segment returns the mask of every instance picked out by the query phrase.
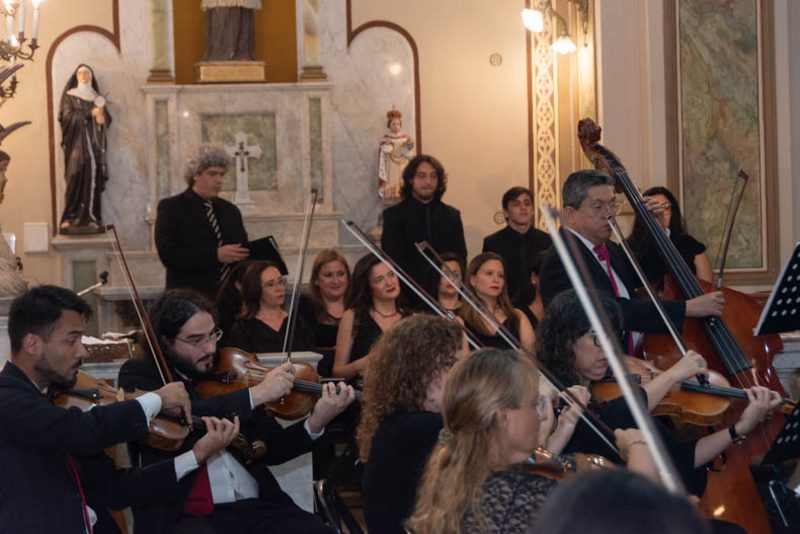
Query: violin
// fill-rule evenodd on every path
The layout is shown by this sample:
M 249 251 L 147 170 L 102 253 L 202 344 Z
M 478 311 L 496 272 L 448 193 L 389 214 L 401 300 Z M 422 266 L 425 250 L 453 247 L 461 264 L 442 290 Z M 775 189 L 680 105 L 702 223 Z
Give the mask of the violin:
M 53 401 L 55 405 L 67 409 L 75 406 L 85 412 L 95 406 L 106 405 L 136 398 L 148 392 L 140 391 L 128 392 L 114 388 L 107 383 L 79 370 L 75 387 L 57 394 Z M 207 426 L 200 417 L 192 416 L 191 427 L 186 425 L 180 415 L 163 409 L 150 423 L 148 437 L 145 443 L 154 448 L 166 451 L 175 451 L 180 449 L 192 428 L 205 431 Z M 234 448 L 244 460 L 248 461 L 262 457 L 266 452 L 266 445 L 261 441 L 250 442 L 239 433 L 234 439 L 230 446 Z
M 523 465 L 526 472 L 539 475 L 553 480 L 560 481 L 576 474 L 599 470 L 611 469 L 617 466 L 603 456 L 593 454 L 575 453 L 568 455 L 556 455 L 542 447 L 537 447 L 533 453 Z
M 272 368 L 262 365 L 255 355 L 237 348 L 226 347 L 219 349 L 219 362 L 215 373 L 205 377 L 197 385 L 197 390 L 202 397 L 211 397 L 236 391 L 253 386 L 263 381 Z M 322 393 L 321 379 L 312 366 L 306 363 L 294 362 L 295 376 L 292 391 L 280 399 L 266 404 L 267 411 L 277 417 L 289 420 L 296 420 L 306 416 L 310 413 L 317 399 Z M 356 398 L 360 398 L 360 391 L 356 391 Z

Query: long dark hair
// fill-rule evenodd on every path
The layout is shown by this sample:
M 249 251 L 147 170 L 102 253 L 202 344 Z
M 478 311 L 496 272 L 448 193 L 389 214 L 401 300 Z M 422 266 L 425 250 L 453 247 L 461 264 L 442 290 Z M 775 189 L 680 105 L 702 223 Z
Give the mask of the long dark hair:
M 539 361 L 567 387 L 578 384 L 579 380 L 575 368 L 576 357 L 573 351 L 573 346 L 576 341 L 591 330 L 591 325 L 574 289 L 570 289 L 558 294 L 550 303 L 545 311 L 544 318 L 536 332 L 535 350 Z M 603 293 L 596 293 L 616 332 L 622 327 L 622 313 L 619 304 L 611 297 Z
M 438 299 L 438 294 L 440 282 L 442 277 L 438 271 L 429 264 L 428 263 L 420 276 L 420 284 L 431 297 Z M 444 262 L 452 261 L 459 264 L 461 276 L 461 282 L 463 283 L 466 270 L 466 264 L 465 260 L 460 254 L 452 252 L 444 252 L 439 255 Z M 440 269 L 443 266 L 439 265 Z
M 241 287 L 241 292 L 243 305 L 240 317 L 247 319 L 253 318 L 258 312 L 260 308 L 260 301 L 263 289 L 261 282 L 261 275 L 267 269 L 272 267 L 280 272 L 280 268 L 276 263 L 269 261 L 253 261 L 247 268 L 242 278 Z
M 531 281 L 531 275 L 535 273 L 538 275 L 542 261 L 548 250 L 544 250 L 537 253 L 528 261 L 524 272 L 526 276 L 522 280 L 512 301 L 513 305 L 518 308 L 524 308 L 530 305 L 536 299 L 537 293 L 537 287 Z
M 359 328 L 368 318 L 369 310 L 373 305 L 373 296 L 371 290 L 369 281 L 372 268 L 381 263 L 380 259 L 372 254 L 368 253 L 360 258 L 354 267 L 351 282 L 351 288 L 348 292 L 346 303 L 346 308 L 354 310 L 355 318 L 354 316 L 353 337 L 357 335 Z M 403 316 L 408 314 L 402 305 L 401 296 L 395 300 L 397 309 Z
M 655 186 L 646 190 L 642 195 L 647 196 L 661 195 L 665 196 L 670 204 L 671 212 L 671 217 L 669 227 L 670 235 L 680 235 L 686 233 L 685 224 L 677 198 L 667 188 L 660 186 Z M 627 240 L 634 250 L 646 250 L 652 247 L 652 239 L 650 233 L 644 225 L 643 221 L 637 216 L 634 222 L 633 229 Z
M 439 201 L 447 189 L 447 177 L 443 165 L 435 157 L 425 154 L 420 154 L 414 158 L 409 162 L 402 175 L 403 183 L 401 190 L 402 198 L 407 199 L 412 196 L 412 182 L 419 166 L 423 163 L 428 163 L 433 167 L 437 174 L 438 183 L 436 191 L 434 195 L 435 200 Z

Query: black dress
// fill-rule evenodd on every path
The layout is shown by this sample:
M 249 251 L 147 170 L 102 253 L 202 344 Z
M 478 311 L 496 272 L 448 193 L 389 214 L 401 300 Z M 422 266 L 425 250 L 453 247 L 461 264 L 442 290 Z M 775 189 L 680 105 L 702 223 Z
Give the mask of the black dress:
M 375 321 L 370 314 L 367 313 L 364 320 L 357 326 L 357 330 L 351 349 L 348 363 L 351 363 L 368 355 L 372 347 L 383 332 L 380 327 Z
M 288 322 L 288 316 L 283 320 L 280 330 L 276 331 L 257 318 L 239 319 L 233 325 L 228 341 L 231 346 L 253 353 L 273 353 L 282 351 Z M 296 321 L 294 337 L 291 350 L 296 351 L 312 350 L 316 346 L 313 333 L 310 327 L 303 318 L 298 316 Z
M 474 337 L 481 347 L 489 348 L 489 347 L 501 350 L 507 350 L 511 348 L 507 342 L 496 332 L 493 336 L 482 332 L 473 325 L 465 321 L 465 327 Z M 519 321 L 515 314 L 509 317 L 502 323 L 509 331 L 513 337 L 519 340 Z
M 542 506 L 557 484 L 555 481 L 535 474 L 528 473 L 522 465 L 508 470 L 493 472 L 484 483 L 482 489 L 481 511 L 482 517 L 478 517 L 469 509 L 461 520 L 461 534 L 486 533 L 523 534 L 529 532 L 529 528 L 535 521 Z
M 415 411 L 395 414 L 384 420 L 373 437 L 370 455 L 364 470 L 362 486 L 363 503 L 366 522 L 370 532 L 403 534 L 405 530 L 403 525 L 413 511 L 418 484 L 443 424 L 441 414 L 425 411 Z
M 649 240 L 647 242 L 631 239 L 628 242 L 649 281 L 656 287 L 663 287 L 663 279 L 669 268 Z M 693 274 L 697 274 L 694 260 L 696 256 L 705 252 L 706 246 L 687 233 L 680 234 L 670 233 L 670 239 Z
M 506 280 L 508 295 L 513 298 L 519 288 L 523 286 L 525 279 L 529 277 L 527 270 L 535 258 L 551 246 L 552 240 L 547 233 L 532 227 L 525 233 L 521 233 L 508 226 L 486 237 L 483 242 L 483 252 L 494 252 L 502 257 L 506 265 Z
M 524 306 L 516 309 L 520 309 L 524 313 L 531 325 L 534 330 L 539 327 L 539 320 L 530 308 L 529 306 Z
M 320 320 L 318 310 L 310 298 L 305 295 L 301 295 L 298 301 L 298 317 L 304 319 L 310 327 L 313 333 L 316 345 L 314 350 L 322 354 L 322 358 L 317 366 L 318 373 L 323 377 L 331 377 L 334 360 L 335 348 L 339 325 L 339 320 L 328 314 L 323 319 L 328 319 L 336 322 L 333 324 L 329 324 Z

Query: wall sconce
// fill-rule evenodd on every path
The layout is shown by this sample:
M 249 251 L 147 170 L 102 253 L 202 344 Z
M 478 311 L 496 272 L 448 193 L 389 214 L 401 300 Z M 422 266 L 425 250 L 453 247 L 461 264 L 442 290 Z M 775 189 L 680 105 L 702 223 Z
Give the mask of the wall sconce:
M 560 54 L 568 54 L 576 51 L 577 47 L 571 37 L 566 19 L 552 7 L 552 0 L 545 0 L 532 9 L 523 9 L 521 15 L 524 26 L 530 31 L 537 33 L 542 32 L 544 28 L 544 17 L 548 16 L 555 20 L 556 24 L 555 38 L 550 49 Z M 588 36 L 589 6 L 589 0 L 567 0 L 572 4 L 576 6 L 582 26 L 584 36 Z

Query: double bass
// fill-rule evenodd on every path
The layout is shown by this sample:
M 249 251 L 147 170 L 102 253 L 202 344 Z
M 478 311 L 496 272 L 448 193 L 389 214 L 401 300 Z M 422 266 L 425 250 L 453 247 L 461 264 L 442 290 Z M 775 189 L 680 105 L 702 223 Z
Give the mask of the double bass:
M 785 392 L 772 365 L 773 356 L 783 348 L 778 335 L 753 337 L 753 329 L 760 314 L 760 306 L 750 297 L 733 289 L 722 287 L 726 307 L 721 318 L 686 319 L 682 333 L 688 347 L 702 354 L 706 359 L 710 368 L 721 373 L 737 388 L 745 388 L 757 385 L 768 387 L 785 397 Z M 768 517 L 750 470 L 753 458 L 764 454 L 781 429 L 784 419 L 783 415 L 777 415 L 758 426 L 743 444 L 735 445 L 728 449 L 726 462 L 722 471 L 710 473 L 707 488 L 702 499 L 703 506 L 712 517 L 737 523 L 752 534 L 771 531 Z M 599 143 L 601 130 L 590 118 L 578 122 L 578 135 L 585 155 L 596 168 L 607 172 L 616 179 L 617 188 L 623 192 L 636 213 L 647 229 L 659 253 L 667 265 L 670 276 L 663 297 L 667 299 L 692 299 L 712 290 L 711 284 L 696 279 L 667 235 L 663 232 L 619 160 L 612 152 Z M 679 356 L 676 345 L 671 337 L 646 335 L 643 348 L 644 352 L 674 358 Z M 735 406 L 729 413 L 730 420 L 736 420 L 745 406 Z

